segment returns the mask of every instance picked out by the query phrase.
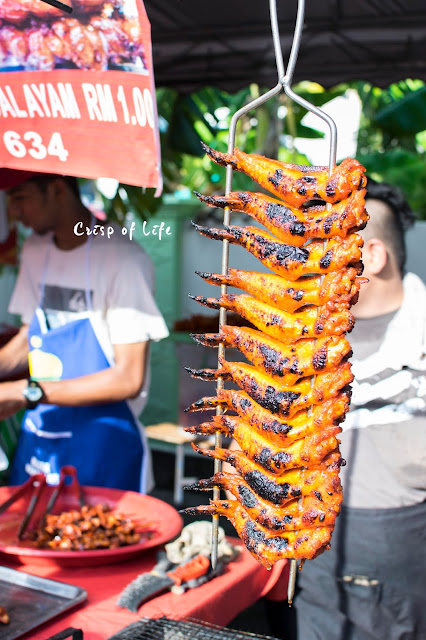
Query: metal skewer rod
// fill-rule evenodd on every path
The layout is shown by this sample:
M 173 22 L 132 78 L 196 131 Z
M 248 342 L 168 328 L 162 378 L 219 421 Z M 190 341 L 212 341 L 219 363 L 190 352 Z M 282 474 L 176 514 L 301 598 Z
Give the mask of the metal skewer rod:
M 280 82 L 276 86 L 265 94 L 252 101 L 237 111 L 232 118 L 230 124 L 228 144 L 228 153 L 231 154 L 234 152 L 237 123 L 240 117 L 282 92 L 283 88 Z M 219 515 L 212 515 L 212 536 L 211 559 L 212 568 L 215 569 L 217 564 L 218 550 L 218 539 L 219 519 Z M 222 274 L 227 274 L 229 261 L 229 241 L 224 239 L 222 250 Z M 227 165 L 226 170 L 226 196 L 230 193 L 232 189 L 233 170 L 231 165 Z M 225 347 L 223 343 L 219 343 L 218 350 L 218 368 L 222 368 L 220 362 L 225 356 Z M 219 313 L 219 332 L 226 321 L 227 314 L 225 309 L 221 307 Z M 214 474 L 220 473 L 222 466 L 221 461 L 215 457 L 214 464 Z M 224 225 L 230 225 L 230 209 L 225 207 L 224 214 Z M 215 448 L 220 448 L 222 443 L 222 437 L 220 433 L 216 431 L 215 436 Z M 213 486 L 213 500 L 219 500 L 220 496 L 220 491 L 219 487 Z M 217 393 L 223 388 L 223 378 L 219 377 L 217 381 Z M 221 285 L 221 295 L 226 293 L 227 289 L 227 285 Z M 221 415 L 223 411 L 219 405 L 216 410 L 216 415 Z M 270 0 L 271 3 L 275 3 L 275 0 Z
M 305 0 L 298 0 L 298 7 L 294 37 L 290 54 L 286 75 L 282 77 L 281 81 L 286 95 L 295 102 L 316 115 L 326 122 L 329 128 L 330 139 L 329 158 L 329 176 L 336 164 L 337 141 L 337 128 L 333 119 L 323 111 L 295 93 L 291 87 L 295 67 L 298 55 L 303 28 L 305 9 Z M 293 599 L 295 590 L 297 563 L 296 559 L 290 559 L 290 568 L 288 586 L 288 601 L 291 606 Z M 313 387 L 315 377 L 311 377 L 311 387 Z M 326 245 L 326 241 L 324 241 L 324 249 Z M 311 406 L 310 413 L 313 410 Z
M 284 76 L 284 66 L 280 42 L 276 6 L 276 0 L 269 0 L 271 24 L 278 75 L 278 82 L 276 86 L 263 95 L 255 99 L 237 111 L 232 117 L 229 130 L 228 145 L 228 153 L 233 155 L 235 144 L 237 123 L 242 116 L 271 99 L 284 90 L 279 78 Z M 219 516 L 215 514 L 212 518 L 212 538 L 211 559 L 212 569 L 216 568 L 218 553 L 218 540 Z M 229 262 L 229 241 L 224 239 L 222 250 L 222 274 L 227 274 Z M 232 191 L 233 170 L 231 165 L 227 165 L 225 191 L 227 195 Z M 226 310 L 221 306 L 219 313 L 219 331 L 226 322 Z M 218 349 L 218 368 L 222 367 L 219 362 L 225 357 L 225 344 L 220 343 Z M 230 208 L 224 208 L 224 225 L 230 225 Z M 221 448 L 222 438 L 220 432 L 215 432 L 215 448 Z M 219 473 L 222 467 L 221 460 L 214 459 L 214 474 Z M 217 501 L 220 497 L 220 489 L 216 485 L 213 489 L 213 499 Z M 217 393 L 223 388 L 223 378 L 219 377 L 217 383 Z M 226 294 L 227 286 L 221 285 L 221 295 Z M 216 415 L 222 415 L 222 410 L 220 406 L 216 408 Z

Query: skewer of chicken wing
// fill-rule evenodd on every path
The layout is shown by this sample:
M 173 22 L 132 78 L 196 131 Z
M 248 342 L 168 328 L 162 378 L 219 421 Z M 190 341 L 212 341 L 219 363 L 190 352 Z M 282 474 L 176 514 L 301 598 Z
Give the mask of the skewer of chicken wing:
M 204 196 L 198 192 L 194 192 L 199 199 L 211 207 L 228 207 L 233 211 L 245 212 L 264 226 L 281 241 L 300 247 L 308 240 L 322 238 L 326 239 L 338 236 L 345 237 L 351 232 L 364 228 L 368 219 L 368 215 L 365 209 L 365 197 L 366 189 L 354 191 L 349 198 L 335 204 L 329 209 L 324 205 L 311 206 L 303 210 L 290 208 L 281 202 L 260 193 L 241 192 L 228 194 L 228 196 Z
M 292 281 L 296 280 L 302 276 L 314 273 L 327 273 L 341 269 L 349 265 L 360 261 L 363 241 L 359 234 L 351 234 L 345 239 L 330 239 L 325 250 L 323 241 L 314 241 L 303 247 L 298 247 L 278 241 L 275 237 L 255 227 L 249 227 L 226 226 L 222 229 L 205 227 L 198 225 L 193 222 L 193 226 L 204 236 L 218 240 L 225 240 L 244 247 L 274 273 Z
M 294 499 L 309 496 L 314 496 L 321 500 L 327 500 L 337 493 L 341 493 L 341 485 L 339 477 L 339 470 L 343 462 L 341 456 L 337 450 L 327 455 L 320 464 L 304 471 L 300 468 L 286 471 L 281 476 L 277 476 L 267 471 L 246 457 L 242 451 L 218 448 L 214 452 L 215 457 L 232 465 L 253 491 L 260 497 L 273 505 L 282 507 Z M 211 488 L 211 479 L 200 481 L 188 488 L 199 490 L 205 490 Z M 213 457 L 210 450 L 201 449 L 192 443 L 194 450 L 209 457 Z
M 186 369 L 193 377 L 205 380 L 213 380 L 219 377 L 230 380 L 236 384 L 258 403 L 272 413 L 284 417 L 291 417 L 299 410 L 319 403 L 336 396 L 340 390 L 352 382 L 353 376 L 349 362 L 345 362 L 330 371 L 318 374 L 312 386 L 309 378 L 303 378 L 293 385 L 287 385 L 284 379 L 275 379 L 259 371 L 253 366 L 243 363 L 235 363 L 222 360 L 220 369 L 203 369 L 197 370 L 186 367 Z
M 264 436 L 253 434 L 248 423 L 244 422 L 241 418 L 222 415 L 212 419 L 212 421 L 191 427 L 186 427 L 185 431 L 196 434 L 207 435 L 213 434 L 217 431 L 234 438 L 247 457 L 269 472 L 280 475 L 287 470 L 303 466 L 320 464 L 323 458 L 338 447 L 338 441 L 334 436 L 342 430 L 339 426 L 330 427 L 315 432 L 288 445 L 284 449 L 273 444 Z
M 337 396 L 312 407 L 312 411 L 302 410 L 284 422 L 256 402 L 245 392 L 221 388 L 216 397 L 205 397 L 190 406 L 186 411 L 200 411 L 221 406 L 224 410 L 229 409 L 235 411 L 239 417 L 249 424 L 254 432 L 266 438 L 271 443 L 279 447 L 285 447 L 295 441 L 310 435 L 318 430 L 332 426 L 336 426 L 342 422 L 348 409 L 350 400 L 350 389 L 342 390 Z
M 339 511 L 343 493 L 334 495 L 334 505 L 326 504 L 313 496 L 308 496 L 303 499 L 303 507 L 300 511 L 297 499 L 290 501 L 282 508 L 277 508 L 255 494 L 250 488 L 245 481 L 235 474 L 216 474 L 214 482 L 209 488 L 215 485 L 232 493 L 238 502 L 251 518 L 267 529 L 273 531 L 287 531 L 324 526 L 333 526 Z M 218 501 L 210 500 L 210 505 L 202 505 L 185 509 L 182 512 L 192 515 L 212 515 L 217 512 L 227 517 L 231 506 L 235 501 L 222 500 Z M 221 475 L 227 477 L 219 479 Z
M 236 500 L 219 502 L 206 508 L 207 512 L 226 516 L 231 522 L 239 535 L 252 555 L 264 566 L 269 569 L 276 562 L 281 559 L 290 558 L 312 559 L 326 547 L 331 539 L 332 527 L 328 526 L 318 526 L 314 528 L 295 530 L 272 531 L 252 520 L 249 514 Z
M 249 156 L 235 149 L 233 154 L 222 154 L 206 148 L 213 160 L 248 174 L 283 201 L 279 201 L 259 193 L 230 193 L 224 197 L 198 197 L 210 206 L 218 206 L 247 213 L 267 228 L 273 235 L 256 227 L 225 226 L 222 230 L 193 225 L 206 237 L 241 245 L 274 273 L 266 274 L 231 269 L 226 274 L 198 273 L 209 283 L 240 288 L 252 296 L 222 294 L 219 299 L 200 297 L 193 298 L 205 306 L 233 310 L 257 328 L 221 326 L 219 333 L 192 336 L 203 345 L 237 348 L 252 364 L 228 362 L 220 355 L 218 369 L 188 369 L 192 376 L 208 380 L 230 380 L 239 387 L 238 391 L 219 388 L 216 396 L 203 398 L 188 409 L 195 411 L 219 407 L 233 411 L 238 415 L 219 415 L 187 431 L 199 434 L 222 433 L 233 437 L 239 446 L 239 450 L 193 448 L 203 455 L 227 462 L 235 468 L 236 475 L 219 473 L 193 487 L 205 490 L 215 486 L 231 491 L 237 500 L 231 501 L 215 499 L 207 506 L 196 508 L 190 512 L 226 515 L 248 548 L 261 562 L 271 564 L 280 557 L 311 558 L 327 548 L 343 494 L 338 474 L 342 460 L 338 451 L 340 424 L 348 408 L 350 396 L 349 385 L 353 378 L 347 358 L 351 349 L 343 335 L 351 330 L 354 321 L 349 309 L 356 301 L 360 285 L 362 238 L 354 232 L 364 227 L 368 218 L 364 207 L 365 188 L 364 168 L 356 161 L 348 159 L 330 173 L 325 167 L 302 167 L 271 161 L 260 156 Z M 316 198 L 335 206 L 308 205 Z M 293 539 L 285 535 L 290 531 L 299 537 L 290 550 Z M 301 553 L 299 548 L 304 542 L 309 546 Z M 279 544 L 286 538 L 284 554 Z M 280 532 L 273 538 L 272 530 Z
M 247 327 L 239 327 L 227 325 L 223 325 L 219 334 L 191 334 L 192 338 L 201 345 L 214 347 L 223 342 L 226 347 L 237 348 L 253 364 L 266 373 L 274 377 L 284 377 L 289 384 L 294 384 L 301 377 L 308 376 L 334 368 L 346 357 L 352 352 L 349 342 L 342 336 L 336 336 L 324 338 L 299 340 L 293 345 L 287 345 L 275 339 L 271 338 L 264 333 Z
M 307 276 L 294 281 L 287 280 L 280 276 L 274 274 L 240 270 L 230 268 L 227 275 L 215 273 L 195 272 L 208 283 L 219 286 L 224 285 L 244 290 L 259 300 L 276 308 L 292 313 L 306 305 L 322 306 L 326 304 L 335 311 L 346 309 L 356 302 L 360 286 L 368 280 L 359 277 L 360 267 L 351 266 L 339 271 L 329 273 L 324 276 Z
M 332 312 L 325 306 L 319 313 L 317 307 L 308 307 L 293 314 L 279 310 L 252 297 L 244 294 L 239 295 L 223 294 L 219 299 L 194 296 L 188 296 L 201 304 L 216 309 L 223 307 L 240 315 L 269 336 L 285 343 L 291 343 L 303 338 L 312 338 L 323 336 L 341 335 L 352 330 L 354 322 L 352 314 L 347 310 Z
M 358 161 L 350 158 L 345 159 L 340 165 L 335 167 L 330 177 L 326 167 L 304 166 L 290 164 L 268 159 L 262 156 L 253 154 L 246 154 L 235 147 L 233 155 L 219 152 L 202 143 L 203 148 L 212 160 L 222 166 L 231 165 L 234 170 L 244 172 L 264 188 L 283 200 L 289 205 L 298 208 L 313 199 L 319 199 L 329 203 L 336 203 L 346 198 L 355 190 L 364 188 L 366 184 L 365 169 Z

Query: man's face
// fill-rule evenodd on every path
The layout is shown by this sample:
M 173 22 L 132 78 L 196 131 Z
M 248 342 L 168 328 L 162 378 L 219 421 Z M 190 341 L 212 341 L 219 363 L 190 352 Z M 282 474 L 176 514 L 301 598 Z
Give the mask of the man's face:
M 53 228 L 55 210 L 54 195 L 54 191 L 52 188 L 52 183 L 48 183 L 45 192 L 35 181 L 29 180 L 7 191 L 8 207 L 11 216 L 20 222 L 25 226 L 30 228 L 36 233 L 42 235 L 54 229 Z

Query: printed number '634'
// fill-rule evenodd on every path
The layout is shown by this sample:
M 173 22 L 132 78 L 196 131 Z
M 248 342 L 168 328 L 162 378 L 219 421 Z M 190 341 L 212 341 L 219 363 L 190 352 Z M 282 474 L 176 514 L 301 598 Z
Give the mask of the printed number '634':
M 69 153 L 64 147 L 60 132 L 54 132 L 46 146 L 43 144 L 42 137 L 37 133 L 33 131 L 29 131 L 21 135 L 14 131 L 6 131 L 3 136 L 4 143 L 7 150 L 11 155 L 17 158 L 23 158 L 28 154 L 33 158 L 37 160 L 43 160 L 48 155 L 57 157 L 62 162 L 66 162 Z

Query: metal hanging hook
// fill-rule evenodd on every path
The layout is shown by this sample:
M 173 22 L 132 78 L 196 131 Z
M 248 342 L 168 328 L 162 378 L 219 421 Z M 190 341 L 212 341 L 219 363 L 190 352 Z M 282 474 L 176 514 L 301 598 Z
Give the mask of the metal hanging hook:
M 329 162 L 329 173 L 331 173 L 336 163 L 337 137 L 337 128 L 335 122 L 329 115 L 294 92 L 291 87 L 294 71 L 298 56 L 303 28 L 305 11 L 305 0 L 298 0 L 298 8 L 294 36 L 286 73 L 283 59 L 278 22 L 276 0 L 269 0 L 270 19 L 278 77 L 277 85 L 261 96 L 255 99 L 237 111 L 232 117 L 229 130 L 228 145 L 228 154 L 232 155 L 234 153 L 237 123 L 241 117 L 276 96 L 283 91 L 292 100 L 325 121 L 329 127 L 330 137 Z M 211 563 L 213 568 L 217 566 L 219 516 L 214 514 L 212 524 L 212 538 Z M 297 565 L 296 560 L 291 559 L 288 589 L 288 600 L 291 604 L 294 595 Z M 229 240 L 223 240 L 222 255 L 222 274 L 227 274 L 229 262 Z M 226 196 L 232 191 L 233 170 L 231 165 L 226 166 Z M 218 350 L 218 369 L 222 368 L 220 362 L 225 357 L 225 349 L 224 344 L 220 342 Z M 219 331 L 226 322 L 226 310 L 221 306 L 219 313 Z M 230 208 L 224 208 L 224 225 L 228 226 L 230 222 Z M 221 448 L 222 438 L 220 432 L 215 433 L 215 448 Z M 214 459 L 214 473 L 220 473 L 222 465 L 220 460 Z M 216 485 L 213 489 L 213 499 L 217 501 L 220 497 L 220 489 Z M 217 392 L 223 388 L 223 378 L 219 377 L 217 383 Z M 221 294 L 226 294 L 227 289 L 226 285 L 221 285 Z M 221 416 L 222 410 L 220 406 L 216 408 L 216 414 Z

